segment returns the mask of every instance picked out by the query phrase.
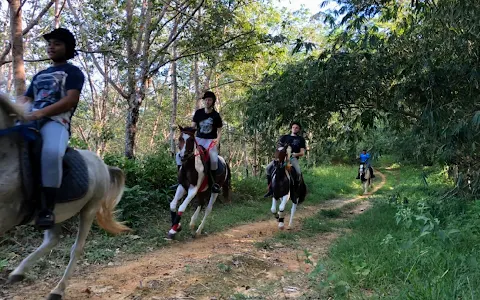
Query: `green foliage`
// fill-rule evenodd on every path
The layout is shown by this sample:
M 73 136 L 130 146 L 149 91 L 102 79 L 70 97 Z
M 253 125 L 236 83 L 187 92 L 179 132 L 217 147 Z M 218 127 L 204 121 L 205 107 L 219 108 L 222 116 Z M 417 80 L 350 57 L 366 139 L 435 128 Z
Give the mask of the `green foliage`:
M 411 168 L 403 168 L 395 171 L 387 171 L 388 184 L 393 190 L 376 200 L 373 207 L 349 224 L 353 231 L 337 241 L 331 250 L 328 261 L 320 263 L 311 275 L 312 284 L 325 297 L 332 297 L 341 299 L 364 298 L 367 290 L 370 297 L 388 297 L 392 299 L 428 299 L 477 298 L 480 292 L 478 287 L 480 275 L 478 267 L 480 251 L 472 246 L 479 242 L 479 201 L 470 203 L 460 198 L 450 198 L 444 194 L 452 187 L 451 181 L 446 181 L 443 171 L 437 168 L 427 170 L 429 186 L 422 181 L 424 171 Z
M 119 154 L 106 154 L 104 160 L 106 164 L 119 167 L 125 172 L 126 178 L 126 185 L 131 187 L 138 185 L 145 189 L 158 189 L 163 190 L 168 186 L 176 182 L 177 168 L 173 159 L 168 154 L 166 151 L 157 151 L 159 152 L 149 153 L 134 159 L 128 159 Z
M 463 179 L 459 184 L 462 191 L 474 195 L 480 192 L 480 168 L 477 147 L 480 142 L 478 123 L 480 74 L 477 70 L 480 38 L 475 32 L 480 31 L 480 7 L 471 1 L 448 0 L 436 1 L 415 1 L 412 7 L 408 1 L 369 1 L 341 0 L 339 9 L 332 14 L 343 16 L 342 22 L 334 25 L 330 37 L 330 46 L 316 58 L 310 58 L 298 63 L 291 63 L 275 74 L 264 77 L 262 84 L 250 91 L 247 105 L 248 127 L 270 133 L 295 119 L 302 120 L 308 129 L 313 152 L 336 152 L 330 149 L 338 148 L 341 157 L 351 157 L 356 144 L 368 141 L 372 145 L 377 141 L 374 131 L 380 130 L 390 143 L 381 142 L 382 150 L 400 155 L 404 160 L 430 165 L 436 163 L 458 166 Z

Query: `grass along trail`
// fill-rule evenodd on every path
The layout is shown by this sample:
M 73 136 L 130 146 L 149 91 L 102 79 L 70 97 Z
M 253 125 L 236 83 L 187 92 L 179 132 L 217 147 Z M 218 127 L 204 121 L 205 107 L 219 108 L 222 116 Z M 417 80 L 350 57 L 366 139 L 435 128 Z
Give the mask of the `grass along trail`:
M 218 233 L 201 237 L 190 241 L 172 241 L 170 245 L 132 260 L 119 261 L 108 266 L 80 267 L 77 273 L 72 279 L 66 292 L 65 299 L 220 299 L 244 299 L 242 295 L 254 292 L 261 299 L 279 299 L 273 296 L 279 292 L 285 293 L 282 298 L 296 298 L 301 291 L 296 287 L 282 287 L 272 294 L 270 282 L 281 282 L 284 275 L 293 272 L 310 272 L 310 266 L 304 262 L 305 258 L 313 260 L 325 254 L 334 239 L 338 236 L 340 232 L 327 232 L 311 237 L 303 237 L 290 245 L 276 242 L 272 238 L 279 233 L 276 221 L 272 216 L 272 220 L 246 224 Z M 369 201 L 361 201 L 374 193 L 385 184 L 385 175 L 377 172 L 381 179 L 368 194 L 349 199 L 334 199 L 315 206 L 300 207 L 295 216 L 292 230 L 283 232 L 295 236 L 302 233 L 302 222 L 323 210 L 334 211 L 344 208 L 348 217 L 361 213 L 368 207 Z M 8 299 L 43 299 L 51 289 L 53 283 L 49 280 L 32 284 L 24 283 L 7 290 Z

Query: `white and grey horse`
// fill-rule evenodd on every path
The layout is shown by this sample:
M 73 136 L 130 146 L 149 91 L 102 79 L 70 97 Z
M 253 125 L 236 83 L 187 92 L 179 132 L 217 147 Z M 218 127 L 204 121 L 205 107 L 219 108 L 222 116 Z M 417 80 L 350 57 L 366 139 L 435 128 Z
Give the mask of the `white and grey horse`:
M 131 230 L 115 219 L 114 211 L 123 194 L 125 178 L 123 173 L 120 169 L 108 166 L 93 152 L 78 149 L 88 168 L 88 190 L 83 198 L 71 202 L 57 204 L 55 209 L 56 225 L 53 229 L 45 230 L 43 244 L 21 262 L 17 268 L 9 274 L 8 283 L 12 284 L 24 280 L 26 271 L 44 255 L 48 253 L 59 242 L 61 228 L 59 224 L 78 214 L 80 219 L 76 240 L 71 249 L 70 260 L 62 278 L 48 296 L 50 300 L 63 298 L 68 281 L 72 274 L 77 261 L 82 254 L 87 236 L 91 228 L 92 223 L 96 215 L 98 225 L 110 233 L 116 234 Z M 26 200 L 22 191 L 20 152 L 18 140 L 12 135 L 5 135 L 0 137 L 0 236 L 10 229 L 20 224 L 29 213 L 23 209 Z M 7 95 L 0 94 L 0 130 L 13 127 L 15 119 L 23 119 L 23 108 L 10 101 Z
M 360 181 L 361 179 L 362 187 L 365 195 L 366 195 L 371 184 L 371 178 L 372 180 L 370 169 L 366 163 L 361 163 L 359 167 Z

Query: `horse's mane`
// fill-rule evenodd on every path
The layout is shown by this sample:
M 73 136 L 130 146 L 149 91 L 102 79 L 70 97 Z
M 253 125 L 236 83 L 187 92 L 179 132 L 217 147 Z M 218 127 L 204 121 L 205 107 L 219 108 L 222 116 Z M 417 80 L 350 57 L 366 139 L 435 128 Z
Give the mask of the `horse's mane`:
M 19 119 L 24 119 L 24 110 L 23 106 L 18 104 L 11 101 L 8 95 L 9 94 L 1 93 L 0 91 L 0 108 L 4 110 L 6 113 Z

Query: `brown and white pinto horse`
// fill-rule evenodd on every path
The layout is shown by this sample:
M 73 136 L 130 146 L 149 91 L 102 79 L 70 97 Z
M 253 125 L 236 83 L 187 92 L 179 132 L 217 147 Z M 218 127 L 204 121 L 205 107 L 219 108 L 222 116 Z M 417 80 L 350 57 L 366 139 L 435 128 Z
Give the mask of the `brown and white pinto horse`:
M 190 228 L 193 234 L 195 229 L 196 221 L 201 209 L 207 203 L 207 199 L 209 199 L 202 222 L 196 231 L 194 236 L 199 236 L 204 228 L 206 219 L 209 214 L 212 210 L 214 204 L 219 194 L 211 192 L 208 182 L 209 166 L 210 165 L 208 151 L 201 146 L 197 145 L 195 138 L 196 129 L 189 127 L 183 128 L 179 126 L 181 133 L 180 139 L 185 141 L 183 148 L 179 151 L 182 159 L 182 165 L 179 171 L 178 178 L 178 186 L 174 198 L 170 204 L 172 222 L 172 226 L 168 233 L 168 238 L 173 239 L 177 233 L 181 230 L 181 217 L 192 199 L 196 196 L 197 198 L 195 212 L 191 218 L 190 224 Z M 230 190 L 231 174 L 230 169 L 223 157 L 218 156 L 219 160 L 215 181 L 222 187 L 224 198 L 230 200 Z M 185 199 L 177 210 L 178 201 L 186 194 L 187 194 Z
M 293 223 L 294 215 L 296 211 L 297 205 L 303 202 L 306 196 L 307 190 L 302 176 L 297 190 L 292 193 L 293 183 L 292 176 L 297 176 L 297 174 L 292 172 L 292 167 L 288 158 L 291 156 L 292 150 L 290 145 L 286 144 L 278 144 L 275 154 L 275 158 L 273 166 L 274 170 L 272 174 L 272 186 L 273 194 L 271 211 L 277 219 L 279 229 L 283 230 L 285 225 L 284 222 L 284 211 L 289 199 L 292 198 L 292 206 L 288 229 L 290 229 Z M 281 200 L 279 207 L 277 212 L 277 200 Z

